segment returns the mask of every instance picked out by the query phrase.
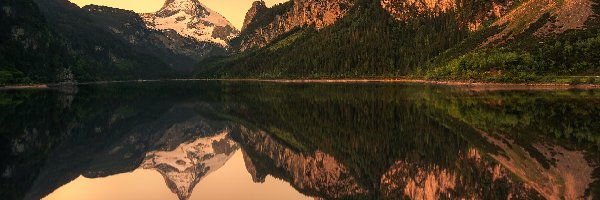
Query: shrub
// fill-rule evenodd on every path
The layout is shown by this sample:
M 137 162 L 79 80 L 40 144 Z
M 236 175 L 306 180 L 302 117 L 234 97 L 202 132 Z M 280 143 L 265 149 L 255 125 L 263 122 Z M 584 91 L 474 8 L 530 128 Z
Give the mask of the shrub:
M 450 61 L 447 65 L 430 70 L 426 74 L 426 78 L 431 79 L 450 79 L 463 80 L 472 79 L 485 81 L 504 82 L 516 81 L 520 82 L 529 80 L 535 73 L 535 69 L 538 65 L 530 54 L 526 52 L 516 52 L 510 51 L 506 52 L 499 50 L 490 50 L 486 51 L 478 51 L 467 54 Z

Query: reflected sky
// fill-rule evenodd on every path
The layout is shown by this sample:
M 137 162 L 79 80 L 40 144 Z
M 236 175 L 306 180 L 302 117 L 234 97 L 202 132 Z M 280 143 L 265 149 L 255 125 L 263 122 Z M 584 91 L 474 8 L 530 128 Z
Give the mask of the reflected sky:
M 108 177 L 91 179 L 81 176 L 53 192 L 44 198 L 44 200 L 84 199 L 91 200 L 104 200 L 108 199 L 115 200 L 174 200 L 178 199 L 176 194 L 172 193 L 165 184 L 165 181 L 159 172 L 152 170 L 142 169 L 138 169 L 132 172 L 114 175 Z M 212 199 L 253 199 L 276 200 L 286 199 L 294 200 L 313 199 L 299 193 L 288 183 L 270 176 L 266 178 L 264 183 L 254 183 L 251 176 L 246 170 L 241 150 L 237 150 L 224 166 L 215 172 L 204 178 L 195 188 L 191 196 L 190 200 Z

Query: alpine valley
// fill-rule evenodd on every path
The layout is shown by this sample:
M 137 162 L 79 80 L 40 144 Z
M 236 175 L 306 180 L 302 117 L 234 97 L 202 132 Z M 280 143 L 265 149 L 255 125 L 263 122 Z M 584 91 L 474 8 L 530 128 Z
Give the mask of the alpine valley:
M 597 2 L 586 0 L 436 0 L 426 1 L 404 0 L 333 0 L 329 1 L 307 0 L 294 0 L 269 8 L 257 1 L 249 11 L 239 37 L 232 40 L 231 44 L 236 51 L 232 56 L 208 58 L 198 65 L 198 77 L 242 78 L 247 77 L 274 79 L 282 78 L 303 79 L 323 79 L 365 78 L 370 79 L 405 77 L 424 79 L 442 79 L 496 82 L 557 82 L 566 77 L 589 77 L 584 80 L 569 80 L 576 81 L 598 82 L 591 75 L 598 75 L 600 63 L 600 38 Z
M 67 0 L 2 0 L 2 27 L 0 82 L 4 84 L 25 83 L 43 83 L 83 81 L 148 79 L 176 78 L 189 73 L 198 61 L 211 56 L 226 55 L 229 49 L 228 41 L 237 35 L 238 31 L 222 16 L 206 7 L 196 0 L 167 0 L 161 10 L 154 13 L 139 14 L 130 11 L 102 6 L 91 5 L 81 8 Z
M 140 13 L 102 6 L 91 5 L 80 8 L 66 0 L 3 0 L 0 22 L 0 84 L 44 83 L 150 79 L 191 78 L 333 79 L 356 78 L 410 78 L 437 80 L 462 80 L 492 82 L 540 82 L 599 83 L 596 77 L 600 71 L 600 11 L 597 0 L 328 0 L 292 0 L 269 7 L 262 1 L 254 2 L 248 10 L 242 29 L 238 30 L 220 14 L 203 5 L 199 0 L 167 0 L 161 9 L 153 13 Z
M 594 200 L 600 197 L 600 0 L 264 0 L 0 0 L 0 200 L 196 200 L 203 199 L 320 200 L 479 199 L 504 200 Z M 83 3 L 100 2 L 158 3 L 150 12 L 134 11 Z

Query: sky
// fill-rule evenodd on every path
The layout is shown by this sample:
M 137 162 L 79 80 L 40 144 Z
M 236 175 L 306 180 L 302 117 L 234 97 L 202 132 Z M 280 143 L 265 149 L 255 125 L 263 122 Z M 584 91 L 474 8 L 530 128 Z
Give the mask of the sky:
M 236 28 L 241 29 L 246 13 L 255 0 L 199 0 L 205 5 L 211 9 L 220 13 L 232 23 Z M 129 10 L 132 10 L 138 13 L 145 13 L 154 12 L 160 9 L 163 4 L 164 4 L 165 0 L 69 0 L 81 7 L 91 4 L 101 5 Z M 278 3 L 285 2 L 289 0 L 264 0 L 269 7 Z
M 44 200 L 84 199 L 87 200 L 127 199 L 134 200 L 154 200 L 177 199 L 177 196 L 169 189 L 160 173 L 154 170 L 138 169 L 132 172 L 119 174 L 106 177 L 96 178 L 86 178 L 81 176 L 65 185 L 62 186 L 42 199 Z M 216 199 L 275 199 L 298 200 L 307 200 L 314 199 L 305 196 L 293 188 L 289 183 L 268 175 L 263 183 L 255 183 L 246 168 L 241 150 L 237 150 L 234 154 L 224 165 L 216 171 L 207 175 L 197 184 L 192 193 L 190 200 Z

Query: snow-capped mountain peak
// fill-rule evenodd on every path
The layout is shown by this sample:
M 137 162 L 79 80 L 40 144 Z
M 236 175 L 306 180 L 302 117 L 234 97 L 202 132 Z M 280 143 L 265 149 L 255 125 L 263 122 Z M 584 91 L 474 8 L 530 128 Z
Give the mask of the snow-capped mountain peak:
M 224 47 L 228 46 L 227 42 L 238 35 L 239 31 L 226 19 L 220 14 L 207 7 L 197 0 L 167 0 L 160 10 L 154 13 L 141 14 L 147 26 L 154 29 L 161 30 L 173 30 L 183 36 L 193 38 L 199 41 L 216 43 Z

